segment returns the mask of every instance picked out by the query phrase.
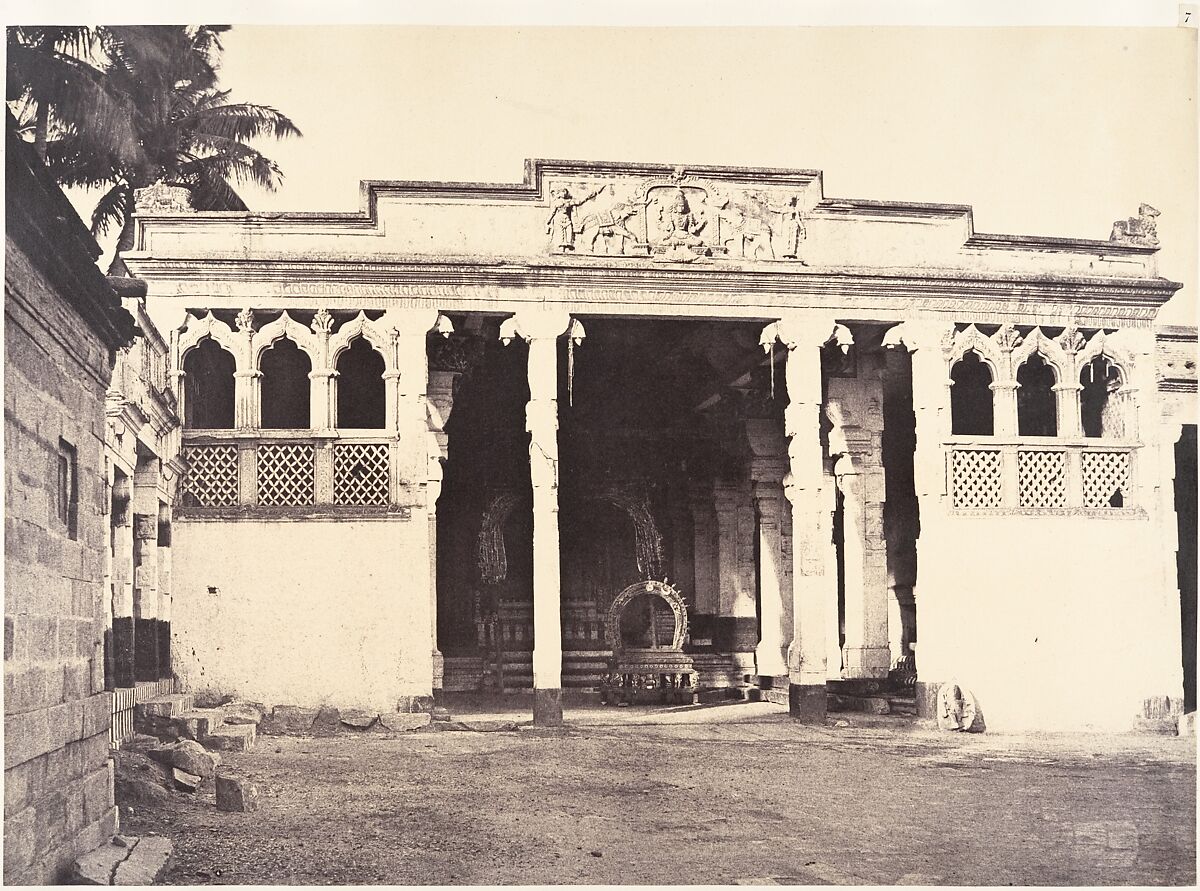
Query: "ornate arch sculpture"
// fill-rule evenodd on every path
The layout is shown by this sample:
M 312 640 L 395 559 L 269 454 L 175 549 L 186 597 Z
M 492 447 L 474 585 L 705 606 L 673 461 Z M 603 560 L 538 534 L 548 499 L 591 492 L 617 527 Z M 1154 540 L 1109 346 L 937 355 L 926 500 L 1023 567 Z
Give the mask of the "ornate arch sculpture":
M 344 324 L 334 333 L 329 336 L 328 345 L 329 367 L 335 368 L 341 353 L 348 349 L 354 338 L 361 336 L 384 360 L 385 373 L 394 371 L 394 357 L 387 334 L 374 322 L 367 318 L 364 311 L 360 311 L 357 316 Z
M 625 512 L 634 526 L 636 558 L 639 572 L 646 577 L 661 576 L 664 556 L 661 534 L 650 510 L 648 500 L 645 495 L 618 489 L 613 489 L 586 496 L 586 500 L 605 502 Z M 493 496 L 484 508 L 478 540 L 478 563 L 483 582 L 494 584 L 503 581 L 507 574 L 506 548 L 503 536 L 503 525 L 517 505 L 529 502 L 529 497 L 522 493 L 503 492 Z
M 478 563 L 482 579 L 486 584 L 497 584 L 507 577 L 507 565 L 506 552 L 503 534 L 503 525 L 515 507 L 525 499 L 522 495 L 514 492 L 505 492 L 493 496 L 484 509 L 478 541 Z
M 210 338 L 235 357 L 235 371 L 248 371 L 250 359 L 246 339 L 235 333 L 229 325 L 218 319 L 209 311 L 204 317 L 197 319 L 189 315 L 178 338 L 178 370 L 182 371 L 186 354 L 198 346 L 203 339 Z
M 612 489 L 588 496 L 588 500 L 603 501 L 625 512 L 630 518 L 634 526 L 636 559 L 640 574 L 647 578 L 662 576 L 663 548 L 661 534 L 650 510 L 647 497 L 643 494 L 616 489 Z
M 947 351 L 948 371 L 969 352 L 974 351 L 988 367 L 992 375 L 992 382 L 997 383 L 1007 378 L 1006 361 L 995 341 L 981 332 L 973 323 L 956 333 L 951 340 Z
M 1015 379 L 1018 369 L 1035 353 L 1039 354 L 1052 369 L 1056 377 L 1055 384 L 1069 383 L 1074 365 L 1060 344 L 1046 336 L 1040 327 L 1035 327 L 1013 350 L 1011 356 L 1013 378 Z
M 674 615 L 675 621 L 671 645 L 668 649 L 681 652 L 688 633 L 688 620 L 686 604 L 682 596 L 675 588 L 663 581 L 649 580 L 635 583 L 622 590 L 614 599 L 609 609 L 606 622 L 606 634 L 610 649 L 616 654 L 624 649 L 621 637 L 621 617 L 624 611 L 635 598 L 645 594 L 655 595 L 667 603 Z
M 279 317 L 252 334 L 250 344 L 250 354 L 253 360 L 253 366 L 257 369 L 263 352 L 284 336 L 294 341 L 301 350 L 307 354 L 314 370 L 324 367 L 321 344 L 316 335 L 308 328 L 291 318 L 286 309 Z
M 1101 329 L 1091 337 L 1076 355 L 1076 364 L 1077 374 L 1094 359 L 1104 355 L 1119 370 L 1121 377 L 1121 390 L 1128 390 L 1134 387 L 1133 369 L 1135 365 L 1133 355 L 1121 346 L 1119 335 L 1107 335 Z

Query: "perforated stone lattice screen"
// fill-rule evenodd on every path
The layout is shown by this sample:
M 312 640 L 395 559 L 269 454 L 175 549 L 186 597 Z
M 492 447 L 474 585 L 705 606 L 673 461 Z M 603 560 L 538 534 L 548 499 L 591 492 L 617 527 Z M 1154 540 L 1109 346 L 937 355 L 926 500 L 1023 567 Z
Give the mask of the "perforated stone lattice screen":
M 1083 499 L 1084 507 L 1098 507 L 1125 506 L 1129 498 L 1130 468 L 1130 455 L 1125 452 L 1086 451 L 1081 456 Z M 1118 491 L 1121 493 L 1120 504 L 1113 504 L 1113 497 Z
M 260 444 L 257 450 L 258 504 L 269 506 L 289 506 L 310 505 L 314 503 L 314 446 L 310 444 Z
M 387 443 L 335 444 L 333 451 L 334 500 L 336 504 L 353 505 L 387 505 L 389 495 L 389 451 Z
M 189 446 L 183 451 L 188 467 L 183 484 L 185 496 L 190 496 L 190 500 L 197 505 L 207 507 L 235 506 L 239 499 L 237 449 L 234 445 Z
M 989 508 L 1002 506 L 1002 488 L 1001 455 L 999 450 L 983 449 L 953 449 L 952 454 L 952 481 L 953 505 L 957 508 Z
M 1019 451 L 1017 455 L 1019 503 L 1021 507 L 1057 508 L 1066 506 L 1066 476 L 1067 468 L 1065 451 Z

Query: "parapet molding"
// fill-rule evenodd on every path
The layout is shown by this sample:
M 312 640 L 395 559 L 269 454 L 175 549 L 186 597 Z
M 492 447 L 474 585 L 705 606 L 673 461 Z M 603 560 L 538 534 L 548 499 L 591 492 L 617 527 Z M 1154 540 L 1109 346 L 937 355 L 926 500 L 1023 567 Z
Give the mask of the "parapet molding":
M 1033 250 L 1145 256 L 1158 252 L 1158 242 L 976 232 L 971 205 L 959 204 L 838 198 L 824 195 L 823 171 L 799 168 L 758 168 L 738 166 L 543 159 L 526 159 L 522 181 L 502 183 L 413 180 L 360 180 L 360 210 L 355 212 L 317 212 L 295 211 L 271 212 L 190 212 L 160 211 L 139 213 L 138 244 L 141 248 L 141 222 L 183 220 L 199 223 L 211 220 L 236 221 L 248 226 L 280 224 L 330 225 L 357 231 L 377 229 L 379 196 L 460 201 L 503 201 L 513 203 L 544 203 L 548 198 L 547 182 L 551 177 L 624 176 L 669 180 L 702 179 L 718 183 L 815 190 L 817 199 L 811 206 L 811 215 L 835 217 L 854 216 L 919 220 L 964 220 L 967 234 L 963 248 L 986 250 Z

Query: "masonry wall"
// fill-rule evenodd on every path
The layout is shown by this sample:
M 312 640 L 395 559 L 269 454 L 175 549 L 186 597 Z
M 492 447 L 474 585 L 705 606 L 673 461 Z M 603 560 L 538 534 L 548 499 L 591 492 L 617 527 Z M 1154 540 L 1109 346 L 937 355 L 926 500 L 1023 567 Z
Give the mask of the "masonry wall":
M 42 884 L 61 880 L 72 859 L 106 841 L 117 829 L 108 738 L 112 695 L 104 692 L 102 570 L 107 524 L 102 466 L 105 391 L 111 368 L 107 347 L 43 279 L 11 239 L 6 241 L 5 299 L 5 565 L 4 880 L 6 884 Z M 75 448 L 78 498 L 74 537 L 58 513 L 60 440 Z
M 175 588 L 172 645 L 174 669 L 187 690 L 236 695 L 270 705 L 287 704 L 392 711 L 403 701 L 432 695 L 431 628 L 427 521 L 416 510 L 409 516 L 370 520 L 176 519 L 173 534 L 173 580 Z
M 1150 518 L 1010 517 L 950 517 L 922 531 L 917 590 L 919 680 L 929 684 L 956 680 L 974 693 L 990 731 L 1083 729 L 1130 730 L 1145 716 L 1146 700 L 1167 696 L 1176 701 L 1182 694 L 1178 593 L 1163 580 L 1163 540 Z

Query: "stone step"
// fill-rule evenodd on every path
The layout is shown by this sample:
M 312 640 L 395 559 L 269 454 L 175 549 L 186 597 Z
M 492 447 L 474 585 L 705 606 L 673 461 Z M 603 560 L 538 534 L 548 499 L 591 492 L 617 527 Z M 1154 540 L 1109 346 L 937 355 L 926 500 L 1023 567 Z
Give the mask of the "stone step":
M 253 749 L 257 736 L 257 724 L 224 724 L 213 730 L 200 741 L 205 748 L 215 751 L 240 752 Z
M 179 693 L 160 695 L 136 704 L 134 708 L 135 721 L 139 718 L 173 718 L 193 710 L 194 702 L 192 694 Z

